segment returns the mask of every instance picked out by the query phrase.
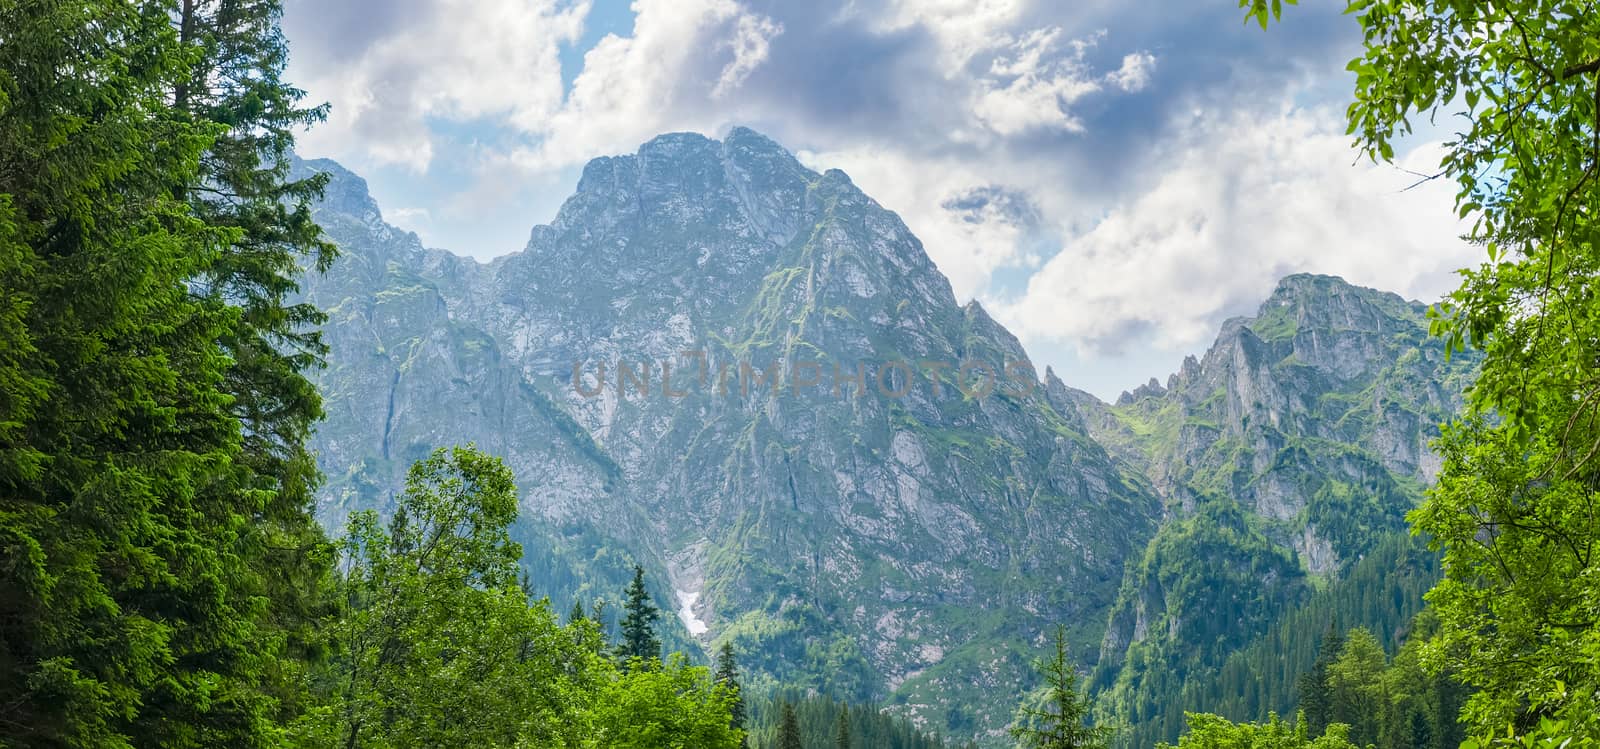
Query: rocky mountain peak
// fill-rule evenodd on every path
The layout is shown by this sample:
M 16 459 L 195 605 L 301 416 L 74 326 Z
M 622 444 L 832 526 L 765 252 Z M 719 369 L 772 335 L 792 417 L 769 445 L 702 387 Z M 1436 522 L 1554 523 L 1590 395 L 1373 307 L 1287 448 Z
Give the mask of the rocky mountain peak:
M 331 159 L 304 159 L 292 157 L 290 167 L 292 176 L 298 180 L 319 173 L 326 174 L 328 179 L 319 208 L 322 212 L 351 217 L 373 225 L 382 224 L 382 214 L 377 203 L 371 196 L 367 181 Z
M 1040 632 L 1067 622 L 1080 660 L 1128 646 L 1159 609 L 1135 606 L 1118 591 L 1151 589 L 1136 571 L 1163 522 L 1223 496 L 1265 519 L 1270 548 L 1291 548 L 1321 566 L 1361 553 L 1360 528 L 1390 527 L 1425 459 L 1425 428 L 1442 397 L 1435 360 L 1416 354 L 1421 313 L 1403 301 L 1316 275 L 1287 278 L 1257 316 L 1230 321 L 1205 359 L 1188 358 L 1165 386 L 1153 379 L 1116 407 L 1070 387 L 1050 370 L 1022 379 L 1005 366 L 1028 362 L 1021 343 L 975 301 L 962 305 L 906 225 L 835 168 L 819 173 L 758 132 L 736 127 L 719 140 L 692 133 L 663 134 L 628 154 L 593 159 L 552 223 L 532 229 L 527 250 L 485 264 L 421 247 L 415 236 L 385 225 L 362 180 L 331 162 L 303 162 L 298 168 L 329 172 L 332 182 L 316 216 L 346 254 L 327 276 L 307 280 L 307 297 L 328 312 L 329 369 L 317 373 L 329 416 L 315 438 L 325 474 L 320 514 L 335 526 L 349 509 L 385 506 L 411 462 L 436 446 L 471 441 L 507 460 L 522 492 L 520 535 L 536 585 L 556 601 L 591 600 L 622 588 L 636 562 L 646 566 L 659 602 L 681 601 L 697 627 L 663 632 L 679 648 L 734 642 L 754 676 L 854 699 L 886 699 L 925 724 L 1001 736 L 1012 707 L 989 699 L 997 686 L 1027 679 L 1027 653 Z M 1354 512 L 1328 477 L 1383 493 Z M 981 372 L 960 369 L 973 360 L 993 368 L 994 390 L 980 394 Z

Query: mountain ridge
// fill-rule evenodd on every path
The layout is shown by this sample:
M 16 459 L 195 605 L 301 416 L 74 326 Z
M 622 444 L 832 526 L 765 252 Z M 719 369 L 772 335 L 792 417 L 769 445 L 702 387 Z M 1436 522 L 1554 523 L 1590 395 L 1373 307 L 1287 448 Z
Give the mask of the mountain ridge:
M 524 250 L 483 263 L 424 247 L 415 235 L 386 225 L 358 176 L 340 169 L 316 215 L 347 256 L 326 276 L 307 279 L 306 296 L 329 311 L 330 367 L 321 376 L 330 416 L 316 440 L 328 478 L 319 513 L 331 527 L 351 507 L 383 507 L 409 460 L 433 445 L 472 440 L 508 459 L 524 492 L 521 533 L 534 579 L 553 596 L 592 599 L 618 589 L 635 559 L 652 570 L 657 598 L 709 627 L 699 639 L 674 622 L 668 640 L 688 647 L 732 641 L 760 684 L 788 683 L 856 699 L 882 699 L 922 725 L 998 740 L 1013 705 L 996 697 L 1027 682 L 1030 650 L 1050 624 L 1067 622 L 1079 662 L 1118 661 L 1134 637 L 1113 638 L 1151 540 L 1199 506 L 1188 474 L 1151 470 L 1158 453 L 1129 425 L 1151 404 L 1207 372 L 1200 359 L 1169 376 L 1169 386 L 1118 405 L 1069 388 L 1048 366 L 1041 378 L 1020 342 L 975 301 L 960 304 L 914 234 L 837 170 L 815 173 L 766 137 L 739 127 L 721 141 L 687 133 L 660 135 L 630 155 L 595 159 L 550 224 L 535 227 Z M 703 389 L 668 398 L 668 365 L 683 373 L 685 351 L 759 370 L 773 360 L 843 366 L 875 361 L 880 379 L 906 395 Z M 881 371 L 890 361 L 1026 363 L 1032 387 L 972 398 L 969 371 Z M 632 397 L 622 383 L 587 397 L 572 378 L 604 362 L 643 364 L 652 397 Z M 1251 351 L 1295 350 L 1295 334 L 1266 341 L 1242 324 L 1223 330 Z M 1291 548 L 1293 539 L 1273 530 L 1263 548 Z M 1314 354 L 1328 337 L 1318 328 L 1301 347 Z M 1389 347 L 1367 347 L 1357 356 L 1395 359 Z M 1255 369 L 1268 385 L 1285 372 L 1268 364 Z

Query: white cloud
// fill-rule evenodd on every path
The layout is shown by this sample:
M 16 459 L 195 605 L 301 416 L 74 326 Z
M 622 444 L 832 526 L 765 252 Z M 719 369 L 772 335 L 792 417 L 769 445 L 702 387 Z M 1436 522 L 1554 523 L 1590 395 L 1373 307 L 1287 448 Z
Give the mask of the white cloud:
M 521 132 L 534 132 L 563 100 L 558 47 L 579 37 L 590 6 L 588 0 L 567 4 L 552 0 L 427 0 L 393 12 L 405 16 L 385 32 L 353 43 L 364 45 L 358 50 L 323 51 L 340 64 L 321 65 L 294 57 L 289 77 L 307 90 L 313 100 L 327 100 L 334 105 L 328 122 L 301 138 L 301 148 L 313 152 L 332 153 L 373 165 L 404 164 L 419 172 L 427 168 L 436 151 L 429 119 L 463 121 L 487 117 Z M 318 5 L 295 10 L 286 21 L 287 26 L 315 24 Z
M 1083 60 L 1083 52 L 1095 40 L 1075 40 L 1070 46 L 1073 52 L 1063 54 L 1060 28 L 1035 29 L 1020 39 L 1010 42 L 1000 49 L 987 75 L 978 80 L 972 107 L 973 114 L 980 123 L 996 134 L 1007 136 L 1042 128 L 1081 132 L 1083 125 L 1069 110 L 1070 104 L 1101 89 L 1100 83 L 1087 73 Z
M 1108 74 L 1106 79 L 1110 84 L 1130 93 L 1142 90 L 1149 82 L 1156 66 L 1156 58 L 1148 52 L 1137 52 L 1125 55 L 1119 69 Z
M 732 50 L 733 60 L 724 68 L 712 93 L 712 98 L 721 98 L 733 89 L 737 88 L 752 71 L 767 58 L 771 39 L 782 32 L 782 25 L 766 17 L 749 14 L 740 14 L 734 28 L 734 36 L 727 46 Z
M 542 170 L 583 162 L 595 156 L 633 150 L 640 143 L 664 131 L 678 129 L 717 130 L 737 109 L 714 109 L 705 103 L 732 90 L 766 57 L 769 43 L 783 27 L 765 16 L 749 12 L 732 0 L 635 0 L 634 34 L 629 37 L 607 36 L 586 53 L 583 66 L 564 104 L 540 125 L 536 144 L 515 151 L 512 158 L 525 169 Z M 710 48 L 728 60 L 718 66 L 713 80 L 700 79 L 701 56 Z
M 928 30 L 937 40 L 939 48 L 939 63 L 946 76 L 955 76 L 977 55 L 1007 44 L 1011 38 L 1008 30 L 1018 22 L 1026 9 L 1027 0 L 894 0 L 886 7 L 878 26 L 887 30 L 918 26 Z
M 986 205 L 973 217 L 945 206 L 976 189 L 992 186 L 1003 173 L 1019 176 L 1014 170 L 972 163 L 958 158 L 931 159 L 908 151 L 869 147 L 814 153 L 800 153 L 801 160 L 814 169 L 841 168 L 864 192 L 900 215 L 947 278 L 959 300 L 970 298 L 985 289 L 996 269 L 1031 265 L 1038 261 L 1028 255 L 1023 245 L 1028 229 Z
M 1148 188 L 1125 200 L 1088 231 L 1074 239 L 1030 279 L 1025 294 L 998 309 L 999 316 L 1026 339 L 1075 343 L 1089 349 L 1111 350 L 1135 340 L 1167 348 L 1195 348 L 1208 343 L 1222 317 L 1250 311 L 1282 275 L 1305 271 L 1338 274 L 1355 283 L 1396 291 L 1413 298 L 1434 299 L 1454 285 L 1452 270 L 1472 263 L 1479 251 L 1455 237 L 1463 228 L 1450 209 L 1454 189 L 1435 181 L 1404 191 L 1416 178 L 1393 167 L 1356 163 L 1340 118 L 1328 110 L 1289 109 L 1262 115 L 1243 110 L 1215 119 L 1198 113 L 1192 123 L 1177 123 L 1178 142 L 1149 162 L 1159 174 Z M 1403 157 L 1407 168 L 1426 170 L 1437 165 L 1442 146 L 1435 143 L 1415 147 Z

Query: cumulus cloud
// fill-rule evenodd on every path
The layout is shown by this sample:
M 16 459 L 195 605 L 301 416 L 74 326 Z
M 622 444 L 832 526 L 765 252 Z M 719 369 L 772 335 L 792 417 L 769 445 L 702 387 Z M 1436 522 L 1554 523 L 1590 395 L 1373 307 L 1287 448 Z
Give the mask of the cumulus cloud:
M 1127 92 L 1136 92 L 1148 85 L 1156 67 L 1156 58 L 1148 52 L 1135 52 L 1124 56 L 1120 67 L 1107 75 L 1107 82 Z
M 1452 185 L 1431 181 L 1406 191 L 1417 179 L 1393 166 L 1352 163 L 1353 153 L 1339 117 L 1329 110 L 1287 108 L 1265 113 L 1238 110 L 1214 115 L 1197 113 L 1173 129 L 1180 138 L 1152 160 L 1159 173 L 1147 188 L 1128 198 L 1087 231 L 1071 240 L 1030 279 L 1023 296 L 999 307 L 998 314 L 1025 338 L 1070 342 L 1111 353 L 1133 341 L 1149 339 L 1162 348 L 1191 349 L 1206 344 L 1224 317 L 1251 311 L 1281 275 L 1305 271 L 1338 274 L 1355 283 L 1392 290 L 1413 298 L 1434 299 L 1454 285 L 1451 270 L 1471 264 L 1479 252 L 1457 237 L 1463 228 L 1451 210 Z M 1401 166 L 1423 171 L 1437 165 L 1442 146 L 1432 143 L 1413 147 Z
M 585 54 L 583 66 L 562 106 L 537 127 L 538 139 L 511 154 L 514 161 L 526 169 L 549 169 L 582 162 L 599 155 L 631 150 L 641 142 L 663 131 L 685 129 L 718 130 L 738 107 L 735 102 L 724 108 L 711 107 L 711 100 L 724 98 L 741 84 L 768 55 L 771 40 L 783 32 L 782 25 L 731 0 L 635 0 L 634 33 L 630 36 L 607 35 Z
M 937 40 L 938 62 L 945 75 L 955 76 L 974 58 L 987 51 L 1005 45 L 1010 39 L 1010 31 L 1022 18 L 1028 4 L 1025 0 L 893 0 L 876 12 L 874 22 L 882 29 L 903 29 L 914 27 L 925 29 Z
M 1222 316 L 1248 311 L 1283 273 L 1305 270 L 1341 273 L 1352 280 L 1429 299 L 1452 284 L 1447 270 L 1476 257 L 1456 240 L 1447 188 L 1434 184 L 1400 194 L 1409 177 L 1389 167 L 1356 166 L 1336 113 L 1319 109 L 1274 109 L 1281 102 L 1329 102 L 1348 95 L 1342 64 L 1359 42 L 1359 31 L 1332 6 L 1306 6 L 1268 34 L 1245 26 L 1228 4 L 1184 3 L 1161 7 L 1095 0 L 1065 6 L 1028 0 L 820 0 L 795 4 L 741 0 L 632 0 L 631 30 L 585 35 L 591 0 L 290 0 L 285 25 L 295 52 L 290 79 L 335 105 L 331 122 L 302 141 L 304 151 L 349 161 L 357 168 L 432 170 L 426 179 L 411 179 L 395 203 L 428 209 L 403 215 L 438 228 L 428 241 L 484 257 L 517 247 L 570 188 L 577 166 L 596 156 L 628 152 L 662 131 L 694 130 L 714 135 L 737 123 L 762 129 L 818 169 L 841 167 L 871 196 L 902 215 L 962 298 L 980 298 L 1032 343 L 1106 351 L 1121 343 L 1189 348 L 1203 344 Z M 1426 172 L 1431 153 L 1419 148 L 1410 154 Z
M 433 121 L 467 121 L 487 118 L 516 131 L 534 133 L 563 100 L 558 49 L 578 38 L 590 6 L 588 0 L 566 3 L 555 0 L 407 0 L 383 9 L 352 0 L 291 0 L 285 12 L 285 31 L 296 44 L 289 75 L 314 98 L 333 103 L 329 121 L 302 138 L 302 149 L 335 154 L 369 164 L 403 164 L 418 172 L 426 170 L 437 150 Z
M 1058 28 L 1035 29 L 1020 39 L 1007 43 L 994 59 L 987 74 L 978 79 L 971 112 L 986 128 L 1002 136 L 1013 135 L 1037 128 L 1051 128 L 1080 133 L 1084 126 L 1071 112 L 1070 106 L 1079 99 L 1101 89 L 1100 82 L 1087 73 L 1083 60 L 1084 50 L 1096 40 L 1075 40 L 1070 44 L 1062 44 L 1062 31 Z M 1070 48 L 1071 52 L 1063 54 L 1062 47 Z

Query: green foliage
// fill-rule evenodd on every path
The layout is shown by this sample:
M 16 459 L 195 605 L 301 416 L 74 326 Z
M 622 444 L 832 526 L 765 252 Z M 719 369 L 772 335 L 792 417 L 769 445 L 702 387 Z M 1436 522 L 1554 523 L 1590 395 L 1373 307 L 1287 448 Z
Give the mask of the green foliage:
M 1240 8 L 1246 9 L 1246 22 L 1253 19 L 1257 21 L 1263 30 L 1267 28 L 1269 21 L 1276 20 L 1281 17 L 1283 4 L 1296 5 L 1298 0 L 1240 0 Z
M 785 706 L 794 713 L 802 746 L 815 748 L 837 746 L 841 730 L 847 730 L 852 746 L 858 749 L 943 749 L 954 746 L 918 729 L 911 721 L 871 705 L 847 705 L 824 695 L 809 694 L 793 689 L 783 689 L 769 699 L 752 703 L 750 736 L 752 747 L 775 747 L 782 723 Z M 840 724 L 844 723 L 849 727 L 841 729 Z
M 343 543 L 343 584 L 349 610 L 330 630 L 339 650 L 320 679 L 318 707 L 302 720 L 295 733 L 304 746 L 506 746 L 572 709 L 563 704 L 571 677 L 589 655 L 580 639 L 558 629 L 546 606 L 530 608 L 514 574 L 521 549 L 509 540 L 505 529 L 516 513 L 515 491 L 509 471 L 495 459 L 468 448 L 438 451 L 413 467 L 393 518 L 386 529 L 372 510 L 352 514 Z M 541 658 L 526 657 L 537 646 Z
M 1333 724 L 1343 726 L 1353 743 L 1385 749 L 1454 749 L 1465 736 L 1457 717 L 1466 692 L 1451 676 L 1429 674 L 1421 667 L 1420 650 L 1438 625 L 1431 611 L 1418 616 L 1410 637 L 1391 660 L 1377 637 L 1363 628 L 1356 628 L 1341 636 L 1330 632 L 1315 668 L 1301 676 L 1302 702 L 1318 710 L 1316 717 L 1303 710 L 1301 721 L 1313 735 Z
M 1147 747 L 1159 741 L 1176 741 L 1182 727 L 1184 710 L 1202 711 L 1239 721 L 1265 721 L 1270 714 L 1293 714 L 1298 708 L 1306 713 L 1307 727 L 1312 734 L 1320 733 L 1329 722 L 1330 709 L 1316 707 L 1326 697 L 1325 672 L 1343 646 L 1343 625 L 1366 627 L 1387 644 L 1399 642 L 1422 607 L 1424 593 L 1439 579 L 1438 558 L 1415 539 L 1393 533 L 1375 545 L 1374 550 L 1299 606 L 1274 613 L 1266 629 L 1212 668 L 1190 668 L 1182 679 L 1167 678 L 1168 669 L 1156 669 L 1141 655 L 1131 668 L 1146 668 L 1150 673 L 1128 693 L 1121 684 L 1097 696 L 1106 720 L 1126 716 L 1127 724 L 1119 731 L 1118 744 Z M 1108 715 L 1103 709 L 1117 699 L 1126 699 L 1138 711 Z M 1307 678 L 1324 687 L 1308 692 Z
M 1351 729 L 1353 739 L 1362 744 L 1374 742 L 1377 732 L 1377 722 L 1385 701 L 1382 676 L 1386 663 L 1386 656 L 1381 645 L 1369 631 L 1358 628 L 1349 632 L 1337 658 L 1328 666 L 1325 683 L 1329 696 L 1334 723 L 1341 719 L 1352 720 Z
M 1325 733 L 1312 738 L 1306 727 L 1304 717 L 1293 723 L 1285 723 L 1274 713 L 1264 724 L 1248 723 L 1234 724 L 1219 716 L 1202 713 L 1186 713 L 1188 730 L 1180 739 L 1175 749 L 1358 749 L 1349 739 L 1346 725 L 1335 724 L 1327 728 Z M 1162 749 L 1173 749 L 1172 745 L 1163 743 L 1156 745 Z
M 1058 626 L 1053 638 L 1053 652 L 1035 662 L 1035 668 L 1045 681 L 1042 686 L 1024 698 L 1009 731 L 1020 749 L 1094 749 L 1106 746 L 1110 733 L 1107 727 L 1086 725 L 1090 708 L 1087 698 L 1079 691 L 1077 674 L 1068 656 L 1065 626 Z
M 372 510 L 353 514 L 343 543 L 342 584 L 348 607 L 331 629 L 337 653 L 317 676 L 316 705 L 291 728 L 295 744 L 308 747 L 474 746 L 479 747 L 666 747 L 728 749 L 739 746 L 743 734 L 732 722 L 739 691 L 675 654 L 664 663 L 657 658 L 631 659 L 621 671 L 603 656 L 601 634 L 592 619 L 578 614 L 562 628 L 545 598 L 531 605 L 516 575 L 521 549 L 507 534 L 518 507 L 510 472 L 499 460 L 470 448 L 440 449 L 413 467 L 393 518 L 385 528 Z
M 1567 439 L 1592 440 L 1578 413 L 1583 404 L 1567 399 L 1567 417 L 1539 429 L 1528 443 L 1516 437 L 1510 425 L 1491 426 L 1482 418 L 1473 418 L 1451 427 L 1439 443 L 1446 461 L 1438 486 L 1414 516 L 1418 528 L 1430 533 L 1445 551 L 1446 578 L 1428 595 L 1443 625 L 1425 656 L 1430 666 L 1459 672 L 1464 681 L 1478 689 L 1467 705 L 1477 734 L 1500 734 L 1507 725 L 1530 731 L 1546 717 L 1599 731 L 1600 649 L 1600 525 L 1594 521 L 1597 469 L 1574 462 Z
M 224 249 L 242 236 L 237 228 L 196 209 L 184 196 L 206 180 L 212 156 L 231 131 L 223 118 L 171 107 L 171 93 L 213 60 L 177 34 L 165 3 L 11 0 L 0 4 L 0 231 L 0 497 L 0 741 L 16 746 L 264 746 L 276 743 L 275 717 L 294 709 L 295 664 L 328 555 L 303 508 L 314 471 L 302 448 L 304 429 L 271 432 L 288 463 L 274 464 L 261 440 L 274 426 L 257 416 L 265 399 L 298 399 L 310 389 L 245 388 L 237 380 L 244 357 L 231 342 L 258 322 L 232 301 L 197 292 L 228 263 Z M 246 77 L 261 73 L 251 60 L 238 60 L 231 72 Z M 240 33 L 275 34 L 270 23 Z
M 1577 721 L 1547 717 L 1541 717 L 1538 723 L 1530 728 L 1519 731 L 1515 726 L 1508 726 L 1502 735 L 1490 734 L 1464 741 L 1459 745 L 1460 749 L 1487 749 L 1491 747 L 1501 747 L 1523 749 L 1590 749 L 1600 745 L 1600 737 L 1595 734 L 1591 723 L 1581 719 Z
M 734 749 L 741 746 L 743 733 L 730 726 L 730 709 L 738 693 L 713 682 L 704 668 L 690 666 L 681 654 L 673 654 L 665 664 L 652 660 L 633 660 L 620 677 L 602 680 L 600 688 L 589 698 L 593 700 L 585 743 L 558 745 L 626 749 Z

